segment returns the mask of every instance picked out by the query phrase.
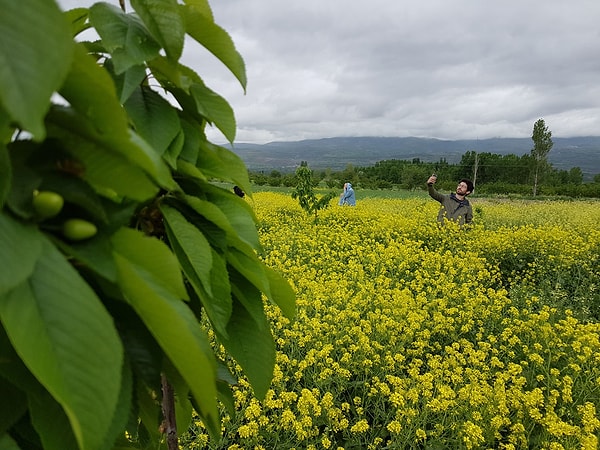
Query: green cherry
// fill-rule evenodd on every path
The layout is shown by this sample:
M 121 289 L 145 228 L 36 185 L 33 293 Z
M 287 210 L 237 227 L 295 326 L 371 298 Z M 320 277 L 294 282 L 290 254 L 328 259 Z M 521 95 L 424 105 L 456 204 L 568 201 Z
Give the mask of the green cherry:
M 42 220 L 54 217 L 59 214 L 63 207 L 64 203 L 64 199 L 60 194 L 50 191 L 40 191 L 34 193 L 33 202 L 33 207 L 38 218 Z
M 65 237 L 70 240 L 75 241 L 79 241 L 91 238 L 97 233 L 97 227 L 92 223 L 88 221 L 81 219 L 73 218 L 65 221 L 62 228 L 62 232 Z

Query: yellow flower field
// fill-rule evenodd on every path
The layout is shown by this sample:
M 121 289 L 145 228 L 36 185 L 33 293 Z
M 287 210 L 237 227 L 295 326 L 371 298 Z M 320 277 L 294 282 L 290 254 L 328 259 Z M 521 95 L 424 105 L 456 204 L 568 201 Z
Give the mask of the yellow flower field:
M 319 213 L 318 220 L 306 215 L 288 195 L 258 192 L 250 201 L 258 218 L 265 263 L 282 273 L 297 291 L 297 319 L 291 323 L 269 307 L 277 353 L 273 385 L 264 401 L 257 401 L 244 379 L 234 389 L 236 415 L 225 413 L 222 442 L 212 444 L 198 421 L 182 439 L 181 448 L 258 449 L 489 449 L 598 449 L 600 432 L 600 202 L 526 202 L 473 199 L 476 224 L 467 231 L 450 226 L 440 229 L 435 220 L 439 203 L 427 198 L 403 200 L 363 199 L 354 208 L 333 206 Z

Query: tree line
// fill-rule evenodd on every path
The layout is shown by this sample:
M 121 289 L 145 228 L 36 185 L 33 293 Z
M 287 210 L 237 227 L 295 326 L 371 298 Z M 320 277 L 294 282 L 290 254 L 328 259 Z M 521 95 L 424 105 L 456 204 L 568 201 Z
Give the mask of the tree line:
M 433 173 L 438 174 L 438 184 L 441 189 L 454 189 L 457 179 L 468 178 L 474 180 L 477 194 L 494 195 L 514 194 L 525 195 L 534 195 L 535 167 L 534 158 L 529 154 L 520 156 L 512 154 L 505 155 L 468 151 L 463 154 L 459 163 L 455 164 L 448 163 L 444 157 L 436 162 L 427 162 L 417 158 L 406 160 L 393 159 L 379 161 L 372 166 L 362 167 L 349 164 L 342 170 L 336 171 L 330 169 L 316 170 L 312 181 L 317 185 L 341 189 L 344 182 L 350 182 L 359 189 L 404 189 L 411 190 L 422 188 L 427 178 Z M 579 197 L 600 197 L 600 174 L 596 175 L 592 183 L 584 183 L 582 170 L 578 167 L 567 170 L 556 169 L 546 162 L 538 173 L 537 195 Z M 269 172 L 250 172 L 250 179 L 257 185 L 293 187 L 297 185 L 296 174 L 273 170 Z
M 328 168 L 313 175 L 315 186 L 322 183 L 329 188 L 341 188 L 346 181 L 359 188 L 372 189 L 405 189 L 412 190 L 422 187 L 429 176 L 435 173 L 438 177 L 438 185 L 443 189 L 453 190 L 458 179 L 467 178 L 472 180 L 478 193 L 486 195 L 501 195 L 505 194 L 561 196 L 574 197 L 600 197 L 600 173 L 595 176 L 593 183 L 583 183 L 583 171 L 578 166 L 568 170 L 555 169 L 546 159 L 553 146 L 552 135 L 543 118 L 534 123 L 532 135 L 533 146 L 529 154 L 518 156 L 513 154 L 503 155 L 486 152 L 466 151 L 458 164 L 449 164 L 444 157 L 436 162 L 425 162 L 416 157 L 411 160 L 382 160 L 369 167 L 355 167 L 348 165 L 344 170 L 335 172 Z M 268 176 L 263 172 L 249 174 L 254 184 L 292 187 L 299 185 L 298 174 L 284 174 L 274 169 Z

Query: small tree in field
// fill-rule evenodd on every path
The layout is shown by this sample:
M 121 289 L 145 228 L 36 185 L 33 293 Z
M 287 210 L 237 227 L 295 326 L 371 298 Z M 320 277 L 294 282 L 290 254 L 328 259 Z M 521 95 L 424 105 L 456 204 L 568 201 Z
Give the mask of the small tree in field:
M 534 125 L 533 129 L 532 138 L 534 146 L 531 150 L 531 156 L 533 157 L 534 167 L 534 178 L 533 195 L 536 196 L 540 177 L 548 165 L 547 160 L 547 156 L 553 146 L 553 142 L 551 138 L 552 134 L 548 129 L 543 119 L 539 119 Z
M 206 140 L 205 126 L 214 125 L 233 143 L 236 125 L 232 109 L 224 99 L 208 87 L 197 73 L 180 63 L 184 42 L 203 45 L 231 71 L 245 90 L 245 65 L 227 33 L 215 23 L 207 0 L 130 0 L 133 11 L 127 13 L 124 0 L 115 5 L 103 2 L 63 13 L 53 0 L 0 1 L 0 313 L 0 449 L 26 449 L 97 450 L 135 448 L 177 448 L 177 425 L 185 431 L 195 409 L 215 440 L 222 431 L 216 398 L 233 408 L 233 397 L 228 385 L 234 380 L 213 350 L 210 334 L 236 360 L 259 398 L 264 397 L 271 383 L 276 351 L 263 305 L 263 294 L 278 305 L 289 319 L 295 314 L 294 292 L 286 281 L 260 261 L 255 217 L 248 203 L 212 180 L 235 184 L 251 195 L 246 166 L 235 154 Z M 87 29 L 94 30 L 97 41 L 78 41 L 74 38 Z
M 315 220 L 317 219 L 319 210 L 329 207 L 329 202 L 337 195 L 332 191 L 322 196 L 318 197 L 314 191 L 314 186 L 313 173 L 306 161 L 302 161 L 300 166 L 296 171 L 296 185 L 292 191 L 292 198 L 297 199 L 301 207 L 308 214 L 314 214 Z

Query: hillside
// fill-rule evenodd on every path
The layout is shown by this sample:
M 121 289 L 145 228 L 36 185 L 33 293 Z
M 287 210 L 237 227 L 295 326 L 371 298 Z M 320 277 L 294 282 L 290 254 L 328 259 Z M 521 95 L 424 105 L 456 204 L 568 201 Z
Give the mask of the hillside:
M 283 141 L 264 144 L 235 143 L 233 149 L 244 161 L 250 170 L 279 170 L 285 172 L 293 171 L 303 161 L 307 161 L 312 169 L 342 169 L 349 164 L 356 166 L 370 166 L 381 160 L 418 158 L 422 161 L 438 161 L 443 157 L 450 163 L 458 163 L 465 152 L 470 151 L 521 155 L 529 153 L 532 147 L 532 138 L 498 138 L 475 140 L 444 140 L 428 138 L 406 137 L 335 137 L 329 138 L 288 142 Z M 586 180 L 591 180 L 593 176 L 600 173 L 600 136 L 590 137 L 553 138 L 554 145 L 548 156 L 549 161 L 557 169 L 568 170 L 574 167 L 581 167 Z

